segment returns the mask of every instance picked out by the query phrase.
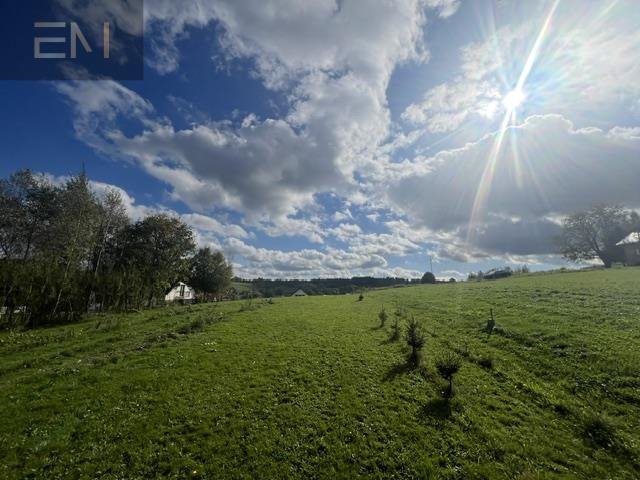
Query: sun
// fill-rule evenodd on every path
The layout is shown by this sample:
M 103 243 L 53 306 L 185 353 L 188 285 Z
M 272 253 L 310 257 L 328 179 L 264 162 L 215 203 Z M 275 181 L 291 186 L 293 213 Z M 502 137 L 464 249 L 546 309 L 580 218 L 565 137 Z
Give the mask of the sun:
M 526 99 L 526 95 L 522 89 L 516 88 L 505 95 L 502 100 L 503 104 L 507 111 L 513 111 L 523 104 Z

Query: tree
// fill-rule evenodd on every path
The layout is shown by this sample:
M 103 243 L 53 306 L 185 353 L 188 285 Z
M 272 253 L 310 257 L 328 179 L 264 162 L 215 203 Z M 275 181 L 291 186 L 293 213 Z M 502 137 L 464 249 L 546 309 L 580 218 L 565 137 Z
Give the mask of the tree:
M 437 282 L 435 275 L 431 272 L 426 272 L 423 276 L 421 280 L 422 285 L 423 284 L 436 284 Z
M 192 287 L 208 296 L 211 295 L 219 295 L 230 286 L 233 275 L 232 265 L 227 261 L 221 252 L 214 252 L 208 247 L 199 249 L 190 262 L 190 272 L 189 281 Z
M 59 209 L 59 196 L 60 190 L 28 170 L 19 170 L 6 179 L 0 180 L 0 257 L 26 260 L 39 248 L 43 248 L 50 244 L 48 228 L 52 219 L 56 216 Z
M 86 308 L 87 283 L 86 275 L 90 261 L 90 254 L 95 244 L 98 204 L 85 173 L 72 177 L 62 185 L 54 185 L 44 177 L 34 175 L 28 170 L 15 172 L 8 180 L 2 180 L 0 186 L 0 202 L 3 206 L 0 221 L 0 242 L 3 252 L 0 267 L 5 288 L 2 292 L 2 303 L 11 311 L 14 306 L 22 310 L 23 326 L 34 326 L 44 323 L 77 318 Z
M 616 245 L 623 238 L 630 233 L 638 222 L 638 216 L 620 206 L 597 205 L 585 211 L 575 213 L 569 216 L 564 220 L 562 233 L 559 239 L 560 251 L 564 257 L 571 261 L 577 262 L 598 259 L 603 263 L 606 268 L 610 268 L 614 262 L 621 259 L 620 250 Z
M 411 353 L 410 360 L 414 365 L 418 365 L 420 358 L 420 353 L 425 343 L 425 336 L 422 330 L 421 324 L 412 316 L 407 325 L 406 336 L 407 343 L 411 348 Z
M 189 271 L 189 259 L 195 248 L 194 236 L 192 231 L 182 220 L 163 214 L 148 217 L 130 226 L 125 233 L 126 237 L 122 259 L 124 270 L 135 270 L 140 275 L 143 289 L 146 293 L 148 307 L 153 303 L 153 299 L 161 296 L 175 283 L 188 277 Z
M 453 380 L 454 376 L 459 370 L 461 366 L 460 360 L 456 355 L 449 353 L 436 361 L 436 368 L 441 377 L 447 381 L 448 381 L 448 385 L 443 394 L 444 398 L 448 400 L 454 395 Z
M 383 328 L 388 318 L 388 315 L 383 305 L 382 308 L 378 315 L 378 316 L 380 323 L 380 327 Z
M 150 304 L 179 280 L 185 280 L 190 275 L 190 258 L 195 248 L 192 230 L 180 220 L 166 215 L 153 215 L 131 225 L 121 196 L 114 189 L 103 196 L 97 196 L 84 172 L 56 185 L 44 177 L 23 169 L 0 181 L 0 306 L 8 314 L 0 316 L 0 327 L 34 327 L 78 319 L 90 306 L 106 310 L 138 308 Z M 220 259 L 217 283 L 223 286 L 231 275 L 230 267 L 219 254 L 210 254 L 214 262 Z
M 90 258 L 96 243 L 97 233 L 97 227 L 99 223 L 99 205 L 91 189 L 87 176 L 83 173 L 71 178 L 65 185 L 60 194 L 61 208 L 53 223 L 51 243 L 48 247 L 53 258 L 57 258 L 63 269 L 62 277 L 57 279 L 57 295 L 51 316 L 55 317 L 62 302 L 66 303 L 67 314 L 78 314 L 79 310 L 83 310 L 87 303 L 82 301 L 82 307 L 78 308 L 78 300 L 82 298 L 83 282 L 78 277 L 74 282 L 74 276 L 82 274 Z M 74 287 L 79 287 L 79 291 L 74 291 Z
M 91 263 L 92 277 L 90 281 L 90 293 L 87 307 L 103 309 L 110 296 L 112 301 L 117 301 L 113 291 L 115 285 L 114 281 L 118 275 L 115 270 L 118 259 L 122 249 L 120 244 L 123 239 L 123 233 L 130 223 L 121 194 L 116 189 L 109 189 L 99 203 L 99 221 L 95 244 L 92 254 Z

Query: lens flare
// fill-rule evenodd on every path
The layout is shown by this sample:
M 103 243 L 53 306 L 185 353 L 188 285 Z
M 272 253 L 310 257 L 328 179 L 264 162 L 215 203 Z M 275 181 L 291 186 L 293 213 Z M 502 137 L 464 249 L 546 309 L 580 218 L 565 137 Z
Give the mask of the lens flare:
M 546 36 L 549 30 L 556 11 L 561 0 L 555 0 L 540 30 L 519 77 L 515 88 L 502 99 L 506 110 L 505 115 L 498 131 L 488 157 L 486 165 L 478 186 L 472 208 L 467 235 L 467 242 L 471 244 L 476 229 L 489 196 L 506 133 L 516 115 L 515 109 L 527 98 L 524 92 L 525 84 L 539 55 Z
M 526 99 L 526 95 L 522 89 L 515 89 L 507 93 L 503 98 L 503 104 L 506 110 L 510 112 L 516 109 L 523 104 Z

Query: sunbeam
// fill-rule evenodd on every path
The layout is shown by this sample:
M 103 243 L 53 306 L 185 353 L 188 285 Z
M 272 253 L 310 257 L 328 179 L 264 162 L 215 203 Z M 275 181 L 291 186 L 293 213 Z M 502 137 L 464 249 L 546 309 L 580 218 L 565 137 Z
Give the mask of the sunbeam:
M 478 186 L 471 213 L 466 240 L 470 243 L 473 239 L 475 229 L 491 189 L 497 166 L 497 161 L 499 157 L 507 130 L 516 117 L 516 110 L 526 99 L 524 87 L 528 78 L 537 59 L 557 9 L 561 0 L 555 0 L 542 26 L 519 77 L 516 86 L 502 99 L 506 112 L 498 131 Z M 513 145 L 514 151 L 517 151 L 517 146 Z

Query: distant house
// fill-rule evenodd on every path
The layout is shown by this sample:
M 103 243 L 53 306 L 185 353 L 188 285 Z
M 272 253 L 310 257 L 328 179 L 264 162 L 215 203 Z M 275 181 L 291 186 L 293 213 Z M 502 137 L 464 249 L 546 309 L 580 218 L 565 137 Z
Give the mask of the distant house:
M 483 278 L 487 280 L 493 280 L 497 279 L 510 277 L 513 273 L 510 267 L 505 267 L 507 268 L 495 269 L 489 270 L 488 272 L 484 273 Z
M 632 266 L 640 266 L 640 232 L 633 232 L 621 241 L 616 244 L 624 249 L 625 265 Z
M 195 290 L 189 286 L 184 283 L 180 282 L 177 286 L 173 288 L 167 293 L 165 297 L 165 301 L 169 303 L 178 302 L 193 302 L 196 297 Z
M 308 295 L 301 289 L 298 289 L 295 293 L 292 294 L 292 297 L 303 297 Z
M 14 314 L 24 314 L 28 311 L 27 310 L 26 306 L 19 306 L 14 308 L 13 313 Z M 1 307 L 0 310 L 0 316 L 5 315 L 9 313 L 9 309 L 6 307 Z

